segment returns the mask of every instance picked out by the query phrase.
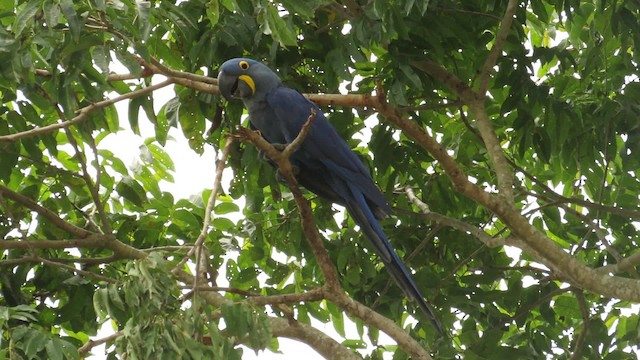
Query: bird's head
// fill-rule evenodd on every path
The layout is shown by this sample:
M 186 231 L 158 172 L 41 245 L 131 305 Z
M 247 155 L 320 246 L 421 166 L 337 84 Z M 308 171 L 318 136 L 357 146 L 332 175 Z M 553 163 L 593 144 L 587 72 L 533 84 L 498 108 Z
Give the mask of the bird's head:
M 235 58 L 229 60 L 222 64 L 219 71 L 218 78 L 218 86 L 223 97 L 229 100 L 233 98 L 240 98 L 244 100 L 249 100 L 255 97 L 261 97 L 274 88 L 282 84 L 279 78 L 273 71 L 263 64 L 254 60 L 245 58 Z

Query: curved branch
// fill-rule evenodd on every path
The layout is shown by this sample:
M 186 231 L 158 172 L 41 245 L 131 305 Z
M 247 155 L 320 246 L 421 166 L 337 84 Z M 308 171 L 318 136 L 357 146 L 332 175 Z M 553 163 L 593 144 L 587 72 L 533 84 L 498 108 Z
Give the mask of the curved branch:
M 341 359 L 350 360 L 363 359 L 360 355 L 351 351 L 321 331 L 310 326 L 298 322 L 290 323 L 288 320 L 280 318 L 270 318 L 272 333 L 275 336 L 288 338 L 300 341 L 310 346 L 320 354 L 328 359 Z
M 363 320 L 369 326 L 374 327 L 384 332 L 395 340 L 414 359 L 421 359 L 430 360 L 431 356 L 421 345 L 393 322 L 362 304 L 349 297 L 344 291 L 340 285 L 336 271 L 320 238 L 314 221 L 309 201 L 305 199 L 297 185 L 296 180 L 291 170 L 291 165 L 286 155 L 288 151 L 279 152 L 258 133 L 241 127 L 237 132 L 239 139 L 252 143 L 261 150 L 275 162 L 289 186 L 301 215 L 305 236 L 325 277 L 324 297 L 333 302 L 348 313 Z M 301 131 L 292 144 L 299 143 L 306 135 L 306 131 Z M 303 130 L 314 120 L 315 115 L 312 111 Z
M 89 352 L 93 347 L 98 346 L 116 339 L 124 334 L 122 331 L 119 331 L 115 333 L 100 339 L 93 340 L 91 339 L 86 342 L 83 346 L 78 349 L 78 352 L 81 357 Z
M 273 337 L 284 337 L 300 341 L 308 345 L 321 355 L 328 359 L 334 358 L 352 360 L 361 359 L 361 357 L 324 333 L 308 325 L 300 323 L 292 319 L 288 319 L 268 317 L 272 330 Z M 218 307 L 231 303 L 231 300 L 224 297 L 216 292 L 204 292 L 198 295 L 209 304 Z M 192 285 L 194 281 L 193 276 L 183 271 L 177 271 L 173 274 L 182 282 Z
M 86 238 L 92 234 L 90 231 L 78 227 L 64 220 L 52 211 L 40 205 L 31 199 L 12 190 L 3 185 L 0 185 L 0 196 L 10 199 L 35 212 L 52 222 L 52 224 L 72 235 L 81 238 Z
M 352 316 L 362 319 L 368 326 L 374 327 L 384 332 L 397 342 L 402 349 L 409 354 L 412 359 L 432 360 L 432 356 L 415 340 L 410 336 L 401 328 L 396 325 L 393 321 L 379 314 L 368 307 L 360 303 L 343 293 L 332 293 L 330 292 L 326 294 L 328 300 L 333 302 Z
M 25 131 L 8 135 L 0 136 L 0 142 L 11 142 L 19 140 L 23 138 L 30 137 L 37 135 L 46 134 L 63 128 L 67 128 L 76 124 L 83 122 L 92 111 L 112 105 L 120 101 L 133 98 L 147 94 L 166 86 L 171 85 L 174 81 L 169 79 L 160 83 L 143 88 L 111 99 L 107 99 L 87 106 L 79 110 L 79 114 L 70 120 L 42 127 L 38 127 Z

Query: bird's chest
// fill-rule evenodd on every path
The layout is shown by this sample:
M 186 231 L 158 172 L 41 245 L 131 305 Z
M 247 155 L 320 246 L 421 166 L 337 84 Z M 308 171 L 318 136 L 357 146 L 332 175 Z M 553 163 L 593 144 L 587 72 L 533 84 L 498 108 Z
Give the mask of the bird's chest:
M 255 129 L 259 130 L 267 141 L 271 143 L 285 144 L 290 142 L 298 134 L 292 134 L 290 129 L 285 122 L 285 120 L 278 117 L 272 108 L 265 103 L 257 103 L 249 108 L 249 116 L 251 124 Z

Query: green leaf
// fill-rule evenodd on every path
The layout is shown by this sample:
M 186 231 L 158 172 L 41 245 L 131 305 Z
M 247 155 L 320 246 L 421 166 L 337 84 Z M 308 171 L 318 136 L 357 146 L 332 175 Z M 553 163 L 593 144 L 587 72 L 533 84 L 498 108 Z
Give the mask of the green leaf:
M 211 0 L 207 3 L 206 10 L 207 17 L 208 19 L 212 28 L 214 26 L 218 23 L 220 16 L 219 0 Z
M 150 19 L 151 9 L 151 1 L 137 0 L 135 3 L 137 18 L 136 20 L 138 24 L 140 29 L 141 38 L 144 42 L 148 39 L 152 26 Z
M 79 41 L 83 25 L 77 14 L 72 0 L 60 0 L 60 8 L 62 13 L 67 20 L 72 37 L 75 42 Z
M 34 18 L 37 12 L 40 8 L 42 6 L 42 2 L 37 0 L 32 0 L 27 2 L 26 2 L 25 6 L 19 11 L 13 24 L 13 31 L 16 37 L 20 37 L 25 30 L 26 29 L 34 24 Z
M 235 212 L 239 212 L 239 209 L 240 210 L 238 205 L 232 202 L 221 202 L 214 207 L 214 213 L 218 215 L 229 214 L 227 213 Z
M 64 356 L 61 342 L 60 340 L 56 338 L 52 338 L 46 343 L 45 348 L 47 355 L 48 359 L 55 360 L 62 360 Z
M 274 40 L 278 41 L 283 46 L 296 46 L 297 42 L 297 36 L 295 31 L 288 20 L 285 17 L 281 17 L 276 7 L 270 3 L 266 3 L 265 14 L 266 26 L 262 27 L 265 34 L 269 34 L 273 36 Z
M 44 333 L 39 330 L 33 329 L 29 329 L 24 338 L 24 342 L 23 349 L 28 358 L 35 358 L 38 353 L 43 350 L 48 342 L 48 337 Z

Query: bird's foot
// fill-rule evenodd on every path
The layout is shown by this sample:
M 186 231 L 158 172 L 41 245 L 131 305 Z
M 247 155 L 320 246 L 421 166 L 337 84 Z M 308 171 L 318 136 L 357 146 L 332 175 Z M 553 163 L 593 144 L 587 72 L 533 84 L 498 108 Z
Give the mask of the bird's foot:
M 260 160 L 266 162 L 272 163 L 272 160 L 266 155 L 264 151 L 260 150 L 258 150 Z M 275 149 L 281 152 L 284 151 L 288 144 L 274 143 L 272 144 L 271 144 Z
M 278 168 L 276 171 L 276 180 L 281 183 L 285 184 L 287 183 L 285 178 L 282 173 L 280 169 Z M 293 164 L 291 166 L 294 177 L 298 177 L 297 176 L 300 172 L 300 168 L 297 166 Z

